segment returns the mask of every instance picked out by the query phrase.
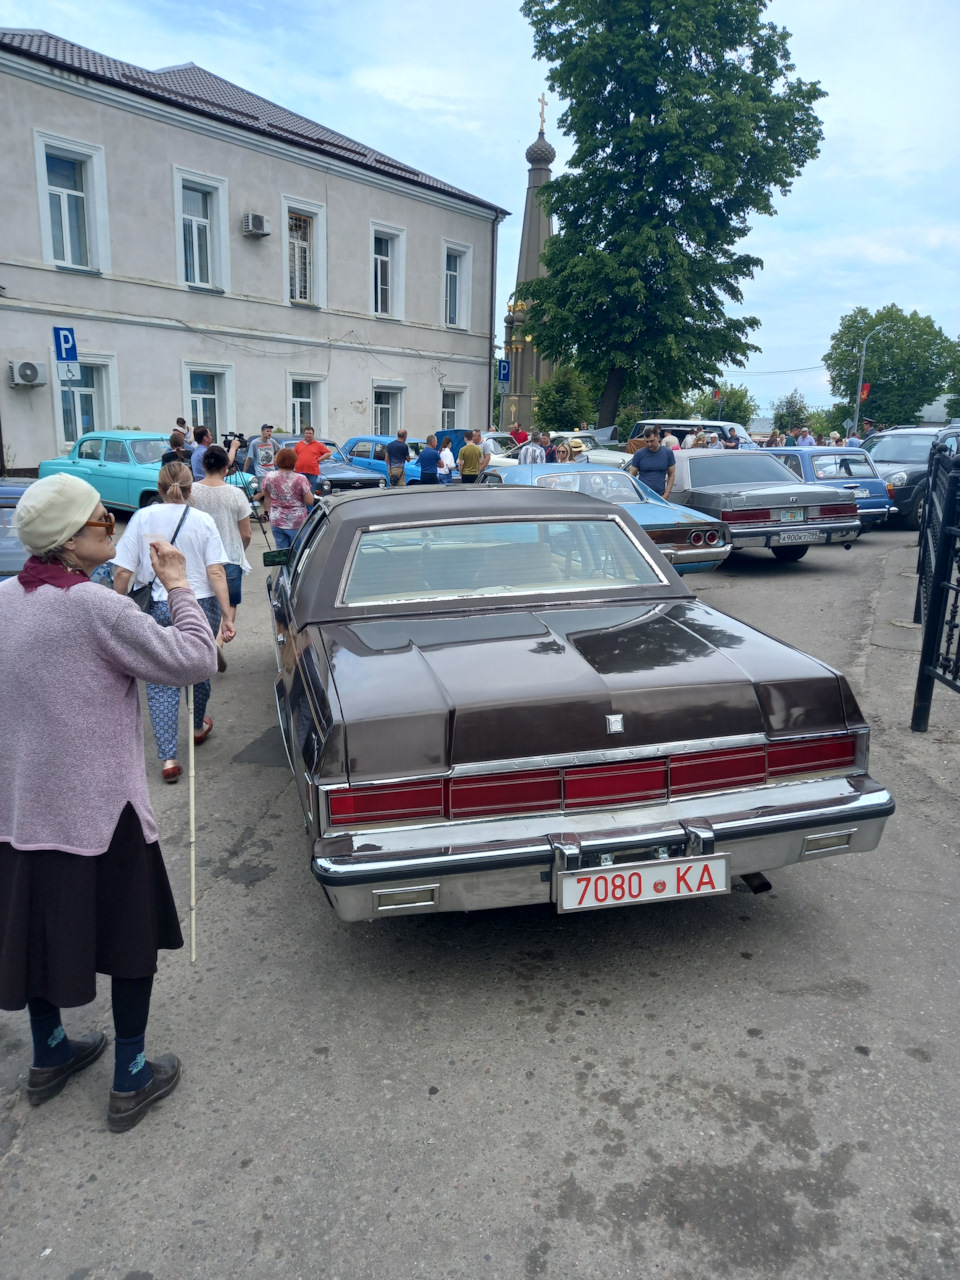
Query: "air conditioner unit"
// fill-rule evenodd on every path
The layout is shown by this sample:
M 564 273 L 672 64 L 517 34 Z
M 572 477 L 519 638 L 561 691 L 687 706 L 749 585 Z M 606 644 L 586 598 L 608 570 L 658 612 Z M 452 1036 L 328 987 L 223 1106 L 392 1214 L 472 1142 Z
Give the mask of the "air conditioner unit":
M 242 231 L 245 236 L 263 237 L 271 234 L 271 219 L 265 215 L 246 211 L 243 215 Z
M 11 361 L 9 365 L 10 369 L 11 385 L 31 387 L 47 385 L 47 368 L 45 363 L 29 361 Z

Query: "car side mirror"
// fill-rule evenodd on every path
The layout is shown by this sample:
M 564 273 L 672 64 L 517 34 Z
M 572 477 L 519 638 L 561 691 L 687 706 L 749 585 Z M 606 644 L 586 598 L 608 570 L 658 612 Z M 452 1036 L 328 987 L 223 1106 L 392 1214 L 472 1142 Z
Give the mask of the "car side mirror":
M 263 553 L 263 563 L 265 567 L 282 566 L 289 564 L 289 558 L 290 548 L 286 547 L 267 551 Z

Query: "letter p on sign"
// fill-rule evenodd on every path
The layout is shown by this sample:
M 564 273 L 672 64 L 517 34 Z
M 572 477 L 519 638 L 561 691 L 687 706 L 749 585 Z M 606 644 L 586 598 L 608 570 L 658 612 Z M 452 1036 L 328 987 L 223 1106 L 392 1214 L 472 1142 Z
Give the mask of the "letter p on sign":
M 75 362 L 78 358 L 74 329 L 63 327 L 54 327 L 53 332 L 57 363 Z

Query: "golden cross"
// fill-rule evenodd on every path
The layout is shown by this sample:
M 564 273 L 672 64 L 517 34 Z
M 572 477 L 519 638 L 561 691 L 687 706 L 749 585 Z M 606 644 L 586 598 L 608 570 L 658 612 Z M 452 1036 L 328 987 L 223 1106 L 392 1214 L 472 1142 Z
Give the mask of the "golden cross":
M 547 103 L 547 99 L 543 93 L 538 100 L 540 104 L 540 133 L 544 132 L 545 126 L 545 111 Z

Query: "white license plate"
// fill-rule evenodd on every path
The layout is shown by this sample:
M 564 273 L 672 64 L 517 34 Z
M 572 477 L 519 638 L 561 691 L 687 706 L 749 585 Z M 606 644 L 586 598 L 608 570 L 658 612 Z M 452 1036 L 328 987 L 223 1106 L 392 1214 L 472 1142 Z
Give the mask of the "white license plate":
M 855 493 L 855 497 L 858 499 L 866 499 L 872 497 L 871 491 L 867 488 L 858 488 Z
M 782 532 L 779 536 L 779 544 L 782 545 L 790 543 L 815 543 L 819 542 L 821 537 L 820 533 L 812 531 L 796 531 L 794 532 Z
M 690 859 L 650 860 L 642 862 L 559 873 L 558 911 L 569 912 L 730 893 L 729 855 L 722 854 Z
M 788 508 L 786 509 L 781 509 L 780 516 L 781 523 L 802 522 L 804 518 L 804 508 Z

